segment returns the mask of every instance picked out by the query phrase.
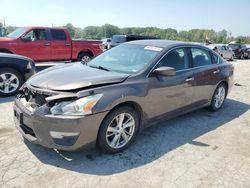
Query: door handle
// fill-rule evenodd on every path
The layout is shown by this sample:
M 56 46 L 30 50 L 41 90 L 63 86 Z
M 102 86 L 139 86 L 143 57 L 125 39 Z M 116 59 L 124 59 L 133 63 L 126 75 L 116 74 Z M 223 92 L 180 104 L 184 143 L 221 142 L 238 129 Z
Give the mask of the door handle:
M 184 81 L 189 82 L 194 80 L 194 77 L 190 77 L 188 78 Z
M 70 46 L 70 43 L 65 43 L 65 46 Z
M 214 69 L 213 74 L 216 74 L 220 72 L 220 70 L 218 69 L 216 70 L 215 71 Z
M 50 46 L 50 43 L 45 43 L 44 46 Z

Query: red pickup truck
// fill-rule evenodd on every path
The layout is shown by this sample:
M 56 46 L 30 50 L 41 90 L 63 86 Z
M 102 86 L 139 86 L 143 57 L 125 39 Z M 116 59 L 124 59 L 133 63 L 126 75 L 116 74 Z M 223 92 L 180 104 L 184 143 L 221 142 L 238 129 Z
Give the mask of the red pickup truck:
M 14 31 L 5 37 L 0 37 L 0 52 L 17 54 L 29 57 L 30 58 L 37 62 L 50 61 L 78 61 L 87 62 L 92 58 L 100 54 L 102 51 L 100 47 L 102 41 L 88 40 L 72 40 L 70 34 L 67 29 L 63 28 L 35 27 L 23 27 Z

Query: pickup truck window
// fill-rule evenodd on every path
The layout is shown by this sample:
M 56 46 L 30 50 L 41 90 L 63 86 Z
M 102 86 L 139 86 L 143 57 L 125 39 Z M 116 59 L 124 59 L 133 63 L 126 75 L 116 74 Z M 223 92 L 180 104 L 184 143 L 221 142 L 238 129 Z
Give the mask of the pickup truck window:
M 45 29 L 36 29 L 32 30 L 29 32 L 23 37 L 21 37 L 27 41 L 34 41 L 43 40 L 47 40 L 46 38 L 46 34 Z
M 55 29 L 51 29 L 51 32 L 52 40 L 60 40 L 65 41 L 67 39 L 65 34 L 64 30 Z
M 7 35 L 7 37 L 12 38 L 17 38 L 22 35 L 26 30 L 27 32 L 27 28 L 26 27 L 23 27 L 19 28 L 16 30 Z

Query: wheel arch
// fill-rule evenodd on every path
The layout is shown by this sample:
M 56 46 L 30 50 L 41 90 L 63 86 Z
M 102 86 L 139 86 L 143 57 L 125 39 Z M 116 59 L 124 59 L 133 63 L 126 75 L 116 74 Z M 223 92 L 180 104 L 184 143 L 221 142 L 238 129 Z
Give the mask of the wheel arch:
M 90 57 L 94 57 L 94 53 L 90 50 L 88 49 L 84 49 L 86 50 L 82 50 L 78 53 L 77 58 L 83 53 L 88 53 L 92 56 Z
M 141 131 L 143 127 L 142 125 L 143 115 L 143 111 L 141 107 L 137 102 L 133 101 L 124 101 L 126 102 L 122 102 L 114 106 L 106 115 L 103 119 L 99 127 L 96 139 L 96 144 L 98 144 L 98 139 L 101 127 L 103 123 L 103 122 L 110 113 L 117 109 L 121 107 L 127 106 L 133 108 L 136 112 L 138 114 L 139 122 L 138 132 L 142 132 Z
M 0 49 L 0 53 L 6 53 L 13 54 L 13 52 L 7 49 L 1 48 Z
M 221 81 L 217 84 L 216 89 L 220 84 L 224 84 L 226 87 L 226 97 L 228 93 L 228 86 L 229 88 L 228 81 L 224 80 L 223 80 Z

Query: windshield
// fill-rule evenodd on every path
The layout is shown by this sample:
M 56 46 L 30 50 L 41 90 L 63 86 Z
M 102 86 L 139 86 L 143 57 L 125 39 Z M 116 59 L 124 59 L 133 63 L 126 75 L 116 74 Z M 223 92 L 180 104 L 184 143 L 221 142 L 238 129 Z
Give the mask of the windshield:
M 126 37 L 123 35 L 114 35 L 112 38 L 112 42 L 119 43 L 127 42 L 126 41 Z
M 7 37 L 12 38 L 17 38 L 23 34 L 27 29 L 26 27 L 22 27 L 20 28 L 19 28 L 7 35 Z
M 162 48 L 150 46 L 137 45 L 129 44 L 125 44 L 113 48 L 96 57 L 88 63 L 89 66 L 99 68 L 97 67 L 104 69 L 117 72 L 133 74 L 143 69 L 162 49 Z
M 239 49 L 239 45 L 233 44 L 231 44 L 227 46 L 233 50 L 237 49 L 238 47 Z

